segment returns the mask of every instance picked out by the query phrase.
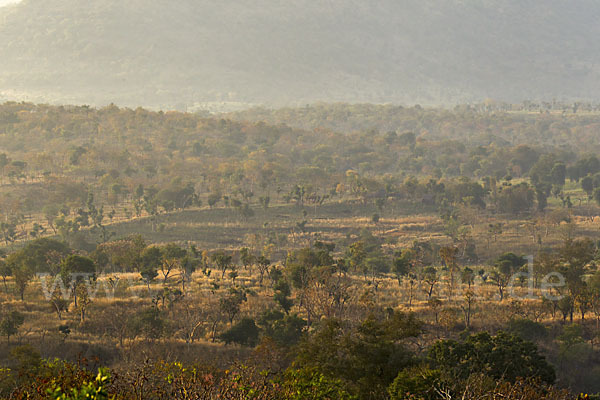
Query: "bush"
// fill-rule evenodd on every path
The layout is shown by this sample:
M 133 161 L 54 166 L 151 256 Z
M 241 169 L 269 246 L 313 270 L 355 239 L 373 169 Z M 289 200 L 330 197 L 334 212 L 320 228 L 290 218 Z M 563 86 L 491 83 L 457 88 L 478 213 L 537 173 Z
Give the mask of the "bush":
M 225 332 L 221 334 L 219 338 L 227 344 L 234 343 L 246 346 L 250 346 L 254 347 L 258 342 L 260 332 L 253 319 L 249 318 L 244 318 Z
M 486 332 L 482 332 L 468 337 L 464 342 L 457 342 L 453 340 L 442 340 L 437 342 L 430 348 L 429 357 L 435 367 L 447 373 L 450 379 L 466 381 L 469 376 L 475 373 L 482 373 L 494 379 L 513 382 L 520 378 L 538 378 L 543 382 L 551 384 L 555 379 L 555 372 L 553 368 L 538 351 L 535 345 L 516 336 L 500 331 L 495 337 Z
M 401 400 L 411 398 L 411 394 L 419 399 L 426 400 L 433 400 L 438 398 L 436 391 L 437 386 L 440 382 L 441 378 L 441 373 L 437 370 L 433 370 L 426 367 L 416 367 L 402 370 L 389 387 L 388 392 L 392 400 Z
M 543 324 L 527 319 L 512 319 L 508 324 L 507 331 L 512 334 L 519 337 L 524 340 L 533 341 L 537 341 L 545 339 L 548 335 L 548 332 L 546 328 Z

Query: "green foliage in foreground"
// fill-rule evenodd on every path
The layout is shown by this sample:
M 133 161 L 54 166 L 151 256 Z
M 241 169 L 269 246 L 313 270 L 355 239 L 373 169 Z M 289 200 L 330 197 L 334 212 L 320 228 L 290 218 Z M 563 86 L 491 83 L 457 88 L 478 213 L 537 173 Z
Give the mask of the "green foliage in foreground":
M 48 393 L 51 399 L 56 400 L 108 400 L 109 398 L 107 387 L 110 381 L 110 376 L 107 370 L 103 369 L 100 369 L 94 381 L 89 382 L 85 382 L 78 388 L 72 388 L 69 390 L 64 390 L 58 385 L 53 388 L 48 390 Z M 111 399 L 116 398 L 113 395 Z
M 556 378 L 553 367 L 547 363 L 544 357 L 539 354 L 537 348 L 533 343 L 525 341 L 518 337 L 503 332 L 499 332 L 495 337 L 486 332 L 482 332 L 468 337 L 465 342 L 458 342 L 451 340 L 444 340 L 436 342 L 430 350 L 429 357 L 437 368 L 449 374 L 451 380 L 464 380 L 475 373 L 482 373 L 494 379 L 513 382 L 520 378 L 536 378 L 551 385 Z
M 261 400 L 308 399 L 350 400 L 355 399 L 401 399 L 432 400 L 449 398 L 544 400 L 575 399 L 566 392 L 558 390 L 549 385 L 554 381 L 554 370 L 539 353 L 535 345 L 502 331 L 494 337 L 485 332 L 472 335 L 461 342 L 440 340 L 431 347 L 427 359 L 410 350 L 408 341 L 421 333 L 421 323 L 413 315 L 390 311 L 379 314 L 373 314 L 356 326 L 331 319 L 322 321 L 313 333 L 307 335 L 288 355 L 296 359 L 286 368 L 276 368 L 255 364 L 236 364 L 225 370 L 209 365 L 184 365 L 180 363 L 147 361 L 110 370 L 101 368 L 93 370 L 87 368 L 85 362 L 75 364 L 60 360 L 43 360 L 35 350 L 28 346 L 15 347 L 11 353 L 11 366 L 0 370 L 0 398 L 70 400 L 93 399 L 97 400 L 162 399 L 257 399 Z M 274 341 L 260 344 L 276 351 L 277 347 Z M 235 326 L 247 325 L 257 327 L 251 319 Z

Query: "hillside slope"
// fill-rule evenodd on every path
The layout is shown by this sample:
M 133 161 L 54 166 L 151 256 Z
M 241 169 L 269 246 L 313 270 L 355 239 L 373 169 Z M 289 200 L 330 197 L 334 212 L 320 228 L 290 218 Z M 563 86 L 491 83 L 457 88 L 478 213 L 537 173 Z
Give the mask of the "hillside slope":
M 234 102 L 276 105 L 293 105 L 317 101 L 386 102 L 437 104 L 480 100 L 488 97 L 508 101 L 539 98 L 598 99 L 600 85 L 599 2 L 588 0 L 565 1 L 557 0 L 340 0 L 252 0 L 151 0 L 24 0 L 17 5 L 0 8 L 0 97 L 98 104 L 113 102 L 128 105 L 183 107 L 198 102 Z

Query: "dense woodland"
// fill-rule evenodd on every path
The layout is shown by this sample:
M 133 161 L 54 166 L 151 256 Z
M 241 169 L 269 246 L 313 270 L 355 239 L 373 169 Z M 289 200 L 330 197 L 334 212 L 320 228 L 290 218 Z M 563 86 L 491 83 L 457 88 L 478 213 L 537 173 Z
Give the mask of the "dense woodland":
M 600 214 L 600 118 L 594 105 L 552 103 L 513 105 L 489 103 L 446 110 L 415 107 L 327 104 L 280 110 L 258 109 L 220 116 L 109 107 L 102 108 L 6 103 L 0 106 L 0 199 L 2 255 L 0 262 L 0 335 L 0 398 L 237 399 L 544 399 L 591 398 L 600 391 L 600 287 L 598 218 Z

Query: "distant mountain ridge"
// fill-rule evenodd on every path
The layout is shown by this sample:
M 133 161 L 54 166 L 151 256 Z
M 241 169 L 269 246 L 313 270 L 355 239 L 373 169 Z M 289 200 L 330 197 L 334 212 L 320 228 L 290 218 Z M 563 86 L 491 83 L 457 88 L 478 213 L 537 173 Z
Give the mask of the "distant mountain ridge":
M 131 106 L 176 107 L 217 103 L 297 105 L 320 101 L 452 104 L 490 99 L 519 102 L 525 99 L 600 99 L 600 2 L 589 0 L 316 0 L 24 0 L 15 6 L 0 8 L 0 97 L 53 102 L 99 104 L 114 103 Z

